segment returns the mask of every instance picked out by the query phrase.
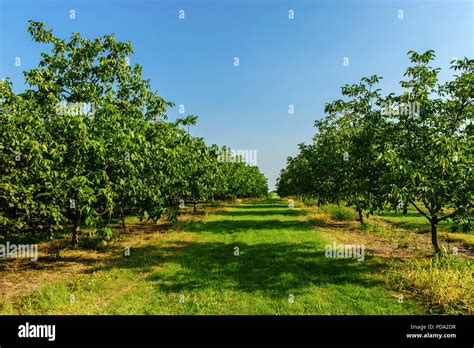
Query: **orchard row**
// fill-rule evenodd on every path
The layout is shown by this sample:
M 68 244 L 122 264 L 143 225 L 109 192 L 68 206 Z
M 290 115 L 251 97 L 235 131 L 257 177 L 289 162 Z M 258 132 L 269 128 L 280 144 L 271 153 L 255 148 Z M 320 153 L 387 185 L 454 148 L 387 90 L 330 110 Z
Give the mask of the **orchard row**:
M 119 216 L 125 224 L 125 215 L 130 214 L 155 221 L 161 218 L 177 219 L 181 202 L 192 203 L 266 195 L 268 188 L 266 179 L 256 166 L 251 166 L 235 158 L 219 161 L 219 154 L 230 152 L 226 148 L 220 149 L 215 145 L 207 146 L 202 138 L 192 136 L 183 129 L 196 122 L 197 117 L 191 115 L 173 122 L 167 120 L 166 109 L 173 106 L 151 90 L 149 80 L 143 79 L 140 65 L 130 66 L 127 57 L 133 53 L 131 43 L 116 41 L 112 34 L 91 40 L 85 39 L 75 32 L 68 41 L 56 37 L 42 23 L 30 22 L 29 31 L 36 42 L 48 44 L 51 50 L 42 54 L 38 68 L 23 72 L 29 88 L 16 95 L 8 78 L 0 83 L 0 234 L 22 231 L 49 233 L 71 227 L 73 245 L 77 242 L 81 225 L 86 225 L 99 233 L 110 233 L 110 222 Z M 78 110 L 77 105 L 89 106 Z
M 357 210 L 362 224 L 364 214 L 384 209 L 400 209 L 405 211 L 409 203 L 430 222 L 433 246 L 437 253 L 441 250 L 438 242 L 437 227 L 440 221 L 451 219 L 467 225 L 473 220 L 473 154 L 474 148 L 472 119 L 474 114 L 474 60 L 466 58 L 452 62 L 453 78 L 444 84 L 438 81 L 439 68 L 433 68 L 431 64 L 435 56 L 433 50 L 421 54 L 409 51 L 411 65 L 406 69 L 405 81 L 401 81 L 402 93 L 383 96 L 378 86 L 381 77 L 375 76 L 364 78 L 359 83 L 342 87 L 342 98 L 326 105 L 324 118 L 315 122 L 316 132 L 312 144 L 300 144 L 300 152 L 295 158 L 288 158 L 287 167 L 281 171 L 277 186 L 280 196 L 301 196 L 316 199 L 320 204 L 343 202 Z

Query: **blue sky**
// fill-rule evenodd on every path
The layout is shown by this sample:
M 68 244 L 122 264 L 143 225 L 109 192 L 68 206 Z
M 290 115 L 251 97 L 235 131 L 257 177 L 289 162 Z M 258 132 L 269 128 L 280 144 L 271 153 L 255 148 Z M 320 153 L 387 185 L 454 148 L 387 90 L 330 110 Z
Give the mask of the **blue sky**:
M 323 117 L 324 104 L 340 97 L 340 86 L 356 82 L 362 77 L 376 74 L 384 77 L 381 87 L 384 93 L 399 90 L 398 84 L 408 64 L 407 51 L 435 49 L 437 57 L 435 64 L 443 69 L 441 75 L 442 80 L 450 77 L 449 62 L 455 57 L 474 57 L 474 14 L 473 1 L 456 1 L 312 0 L 281 1 L 257 0 L 195 0 L 191 1 L 151 0 L 75 0 L 0 0 L 0 77 L 10 77 L 17 92 L 25 88 L 22 71 L 36 67 L 40 58 L 39 53 L 48 47 L 33 42 L 26 31 L 28 19 L 44 22 L 59 37 L 69 37 L 74 30 L 89 38 L 114 32 L 118 39 L 132 42 L 135 52 L 130 62 L 142 64 L 144 73 L 161 96 L 177 105 L 184 105 L 186 114 L 199 115 L 199 123 L 191 129 L 191 133 L 205 138 L 208 144 L 228 145 L 235 149 L 257 149 L 258 164 L 268 178 L 271 189 L 281 168 L 285 166 L 287 156 L 296 155 L 298 143 L 311 141 L 314 121 Z M 178 106 L 168 111 L 170 118 L 178 117 Z M 15 57 L 21 57 L 21 67 L 15 67 Z M 179 10 L 185 10 L 185 20 L 179 19 Z M 288 10 L 294 10 L 294 19 L 288 19 Z M 349 66 L 343 66 L 343 57 L 349 57 Z M 234 67 L 234 57 L 239 57 L 240 66 Z M 290 104 L 294 105 L 294 115 L 287 112 Z M 76 19 L 70 19 L 70 10 L 75 10 Z M 403 10 L 403 19 L 399 19 L 399 10 Z

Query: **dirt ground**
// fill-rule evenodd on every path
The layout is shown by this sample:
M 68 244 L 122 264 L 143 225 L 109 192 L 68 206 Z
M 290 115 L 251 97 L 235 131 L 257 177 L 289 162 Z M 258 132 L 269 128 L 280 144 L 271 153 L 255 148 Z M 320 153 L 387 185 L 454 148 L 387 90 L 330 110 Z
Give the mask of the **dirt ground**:
M 169 222 L 140 222 L 136 220 L 128 224 L 125 232 L 121 232 L 118 226 L 113 228 L 118 232 L 118 238 L 103 250 L 97 250 L 81 247 L 71 248 L 70 240 L 66 238 L 38 244 L 38 260 L 34 262 L 27 258 L 0 259 L 0 304 L 13 303 L 22 296 L 28 295 L 47 283 L 54 283 L 58 281 L 67 281 L 78 275 L 88 273 L 100 267 L 113 258 L 120 257 L 123 250 L 124 241 L 129 247 L 145 243 L 153 238 L 158 238 L 163 234 L 173 229 L 174 225 Z M 194 213 L 189 209 L 179 216 L 179 224 L 184 224 L 199 220 L 206 214 L 210 214 L 219 208 L 213 207 L 206 207 L 205 211 L 201 209 Z

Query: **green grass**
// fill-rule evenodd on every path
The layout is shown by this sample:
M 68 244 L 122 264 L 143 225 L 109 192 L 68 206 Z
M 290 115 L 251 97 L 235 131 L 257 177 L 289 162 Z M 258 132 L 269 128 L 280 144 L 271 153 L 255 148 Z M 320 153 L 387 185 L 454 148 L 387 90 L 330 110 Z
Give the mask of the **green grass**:
M 388 287 L 382 276 L 382 271 L 388 266 L 375 257 L 368 257 L 362 262 L 352 259 L 328 258 L 324 255 L 325 245 L 333 242 L 324 239 L 310 223 L 303 221 L 301 210 L 288 208 L 286 203 L 276 198 L 228 206 L 214 214 L 207 215 L 200 221 L 178 223 L 180 230 L 167 232 L 157 237 L 134 236 L 140 243 L 135 243 L 128 258 L 121 256 L 121 248 L 127 245 L 127 239 L 114 252 L 115 257 L 104 265 L 71 281 L 48 284 L 37 291 L 23 298 L 17 305 L 0 307 L 0 313 L 39 314 L 288 314 L 424 314 L 426 309 L 409 298 L 399 304 L 396 291 Z M 235 255 L 238 247 L 239 255 Z
M 397 211 L 379 212 L 377 215 L 383 220 L 388 222 L 401 228 L 425 231 L 430 231 L 431 227 L 429 221 L 417 211 L 414 207 L 410 205 L 407 210 L 407 214 L 405 216 L 401 211 Z M 438 226 L 438 230 L 442 232 L 463 232 L 463 226 L 457 224 L 450 220 L 440 222 Z M 465 231 L 467 233 L 472 233 L 472 226 L 469 230 Z

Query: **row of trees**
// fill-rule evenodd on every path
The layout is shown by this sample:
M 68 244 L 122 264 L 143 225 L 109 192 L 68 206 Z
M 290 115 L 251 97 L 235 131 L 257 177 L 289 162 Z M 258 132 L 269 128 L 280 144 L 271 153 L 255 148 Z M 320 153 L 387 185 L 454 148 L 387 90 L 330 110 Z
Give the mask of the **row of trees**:
M 413 205 L 431 224 L 432 243 L 436 252 L 440 251 L 437 232 L 438 222 L 451 219 L 467 224 L 473 219 L 473 155 L 474 147 L 472 118 L 474 114 L 474 60 L 466 58 L 452 62 L 453 79 L 443 84 L 437 82 L 440 69 L 430 66 L 435 54 L 431 50 L 421 54 L 412 51 L 408 53 L 412 64 L 406 69 L 405 80 L 401 81 L 402 93 L 382 96 L 377 86 L 382 77 L 374 76 L 364 78 L 357 84 L 342 86 L 343 98 L 325 105 L 326 117 L 315 122 L 317 131 L 311 144 L 300 144 L 300 152 L 295 158 L 289 158 L 286 168 L 282 170 L 277 185 L 278 193 L 283 196 L 296 195 L 316 198 L 320 204 L 345 202 L 357 210 L 362 224 L 364 211 L 369 213 L 381 209 L 406 209 L 407 204 Z
M 267 181 L 258 168 L 236 160 L 222 164 L 218 159 L 219 149 L 216 145 L 207 146 L 203 139 L 192 136 L 181 127 L 196 123 L 197 117 L 191 115 L 173 122 L 167 120 L 166 109 L 173 106 L 151 90 L 149 80 L 142 78 L 142 68 L 138 65 L 130 66 L 128 57 L 133 53 L 131 43 L 116 41 L 112 34 L 90 40 L 74 33 L 68 41 L 56 37 L 40 22 L 30 22 L 28 30 L 36 42 L 48 44 L 51 48 L 50 53 L 43 53 L 38 67 L 24 73 L 28 87 L 23 93 L 15 94 L 8 79 L 0 82 L 0 225 L 0 233 L 5 234 L 14 231 L 50 232 L 72 226 L 72 244 L 77 243 L 81 225 L 85 224 L 100 230 L 108 229 L 112 217 L 120 217 L 125 228 L 125 214 L 134 214 L 155 221 L 163 217 L 176 218 L 183 201 L 194 203 L 222 199 L 259 196 L 268 193 Z

